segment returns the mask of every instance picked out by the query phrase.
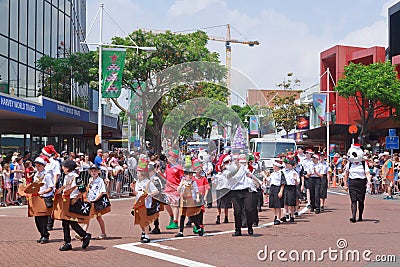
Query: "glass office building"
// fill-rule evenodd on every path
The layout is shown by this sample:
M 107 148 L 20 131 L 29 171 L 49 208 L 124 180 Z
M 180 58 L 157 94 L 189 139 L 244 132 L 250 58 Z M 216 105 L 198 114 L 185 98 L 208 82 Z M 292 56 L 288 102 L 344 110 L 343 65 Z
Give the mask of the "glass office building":
M 88 97 L 88 87 L 79 87 L 71 81 L 54 87 L 51 82 L 46 85 L 46 90 L 50 89 L 50 93 L 42 95 L 42 89 L 45 84 L 43 80 L 44 75 L 36 66 L 36 61 L 45 55 L 55 58 L 61 58 L 76 52 L 89 52 L 88 47 L 82 44 L 86 34 L 86 0 L 0 0 L 0 153 L 4 154 L 16 151 L 22 152 L 26 150 L 39 153 L 43 145 L 52 144 L 59 150 L 77 151 L 95 151 L 94 138 L 97 132 L 97 106 L 91 104 L 96 97 L 91 89 L 92 96 Z M 103 133 L 111 138 L 121 137 L 120 121 L 117 115 L 103 115 Z M 78 97 L 87 97 L 86 106 L 77 107 L 72 105 Z M 64 93 L 67 97 L 60 100 L 59 95 Z
M 87 46 L 80 43 L 85 40 L 86 24 L 86 0 L 0 0 L 0 91 L 12 95 L 19 97 L 37 97 L 43 85 L 42 76 L 40 72 L 36 67 L 36 61 L 44 55 L 52 57 L 63 57 L 68 54 L 76 52 L 84 52 L 88 51 Z M 56 95 L 65 88 L 52 88 L 52 95 Z M 79 89 L 72 86 L 73 92 Z

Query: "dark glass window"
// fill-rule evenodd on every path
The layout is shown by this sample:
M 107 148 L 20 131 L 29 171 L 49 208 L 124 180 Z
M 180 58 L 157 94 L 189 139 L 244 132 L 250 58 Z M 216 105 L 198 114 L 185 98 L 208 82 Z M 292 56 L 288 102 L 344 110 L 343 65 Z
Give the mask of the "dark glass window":
M 66 50 L 70 50 L 71 48 L 71 35 L 70 37 L 71 33 L 70 26 L 71 26 L 70 21 L 70 17 L 65 17 L 65 46 Z
M 13 0 L 15 1 L 10 1 L 11 6 L 10 7 L 10 37 L 16 40 L 18 39 L 18 1 Z
M 18 60 L 22 63 L 27 64 L 27 50 L 26 46 L 22 45 L 19 45 L 19 56 Z
M 60 12 L 59 11 L 59 15 L 58 34 L 58 39 L 59 55 L 60 57 L 64 57 L 65 55 L 65 41 L 64 32 L 65 34 L 64 25 L 64 13 Z
M 27 40 L 27 19 L 28 13 L 27 4 L 27 0 L 20 0 L 19 12 L 19 42 L 25 44 L 26 44 Z
M 8 61 L 6 57 L 0 56 L 0 84 L 4 84 L 4 83 L 8 84 Z
M 35 69 L 31 68 L 28 68 L 28 77 L 27 81 L 28 87 L 28 92 L 27 97 L 35 97 L 36 95 L 36 73 Z
M 18 44 L 14 41 L 10 40 L 10 57 L 15 60 L 18 60 Z
M 45 54 L 50 55 L 51 33 L 51 11 L 50 4 L 47 2 L 45 2 L 44 17 L 44 29 L 43 33 L 44 35 L 44 52 Z
M 0 55 L 7 56 L 8 58 L 8 39 L 4 36 L 0 35 Z
M 35 46 L 36 26 L 36 18 L 35 1 L 29 1 L 28 4 L 28 46 L 32 48 L 36 47 Z
M 28 49 L 28 65 L 31 67 L 35 67 L 35 51 L 31 49 Z
M 8 36 L 8 22 L 9 18 L 8 14 L 9 10 L 9 1 L 7 0 L 1 0 L 0 3 L 0 33 L 1 33 Z
M 43 10 L 44 6 L 43 0 L 37 0 L 37 4 L 36 23 L 37 26 L 36 31 L 36 49 L 39 51 L 43 52 L 43 28 L 44 24 L 43 19 Z
M 53 57 L 57 57 L 58 39 L 58 33 L 57 35 L 58 29 L 58 13 L 57 9 L 53 7 L 52 10 L 51 32 L 51 56 Z
M 26 96 L 27 94 L 27 68 L 25 65 L 19 64 L 19 91 L 17 95 L 20 96 Z
M 10 60 L 9 75 L 9 82 L 10 94 L 17 94 L 17 90 L 18 74 L 18 65 L 16 61 Z

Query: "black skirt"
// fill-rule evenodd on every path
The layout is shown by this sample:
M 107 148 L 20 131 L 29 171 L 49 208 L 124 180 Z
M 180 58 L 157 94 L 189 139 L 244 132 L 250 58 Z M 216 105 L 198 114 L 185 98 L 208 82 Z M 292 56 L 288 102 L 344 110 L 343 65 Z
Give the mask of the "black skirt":
M 284 204 L 288 206 L 296 206 L 296 186 L 294 185 L 285 185 L 284 190 Z
M 321 199 L 326 199 L 327 197 L 328 183 L 327 179 L 327 175 L 324 175 L 321 179 L 320 196 Z
M 231 191 L 228 189 L 222 189 L 220 190 L 216 190 L 217 200 L 217 208 L 223 209 L 228 208 L 232 208 L 231 194 L 229 192 Z
M 279 199 L 278 194 L 280 190 L 280 186 L 271 185 L 270 187 L 269 200 L 269 208 L 283 208 L 284 206 L 284 200 L 283 195 L 281 199 L 280 197 Z
M 358 202 L 356 201 L 363 202 L 364 202 L 365 198 L 366 191 L 366 187 L 367 179 L 349 179 L 349 184 L 348 189 L 349 187 L 349 192 L 350 198 L 352 202 Z

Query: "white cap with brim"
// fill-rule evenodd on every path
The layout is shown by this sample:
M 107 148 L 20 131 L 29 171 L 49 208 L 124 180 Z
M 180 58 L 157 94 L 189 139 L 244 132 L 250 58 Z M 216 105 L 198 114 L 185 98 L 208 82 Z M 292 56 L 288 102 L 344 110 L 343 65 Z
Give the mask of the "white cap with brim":
M 37 163 L 44 165 L 44 166 L 48 163 L 41 157 L 37 157 L 34 162 L 34 163 L 39 164 Z
M 272 163 L 273 166 L 282 167 L 282 164 L 278 163 L 280 162 L 274 161 Z

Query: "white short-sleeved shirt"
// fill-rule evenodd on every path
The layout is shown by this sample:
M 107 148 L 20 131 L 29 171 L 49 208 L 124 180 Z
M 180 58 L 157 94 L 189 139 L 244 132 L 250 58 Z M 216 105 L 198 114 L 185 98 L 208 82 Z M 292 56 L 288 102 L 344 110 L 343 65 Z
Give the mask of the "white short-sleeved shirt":
M 269 177 L 267 177 L 267 180 L 270 185 L 279 186 L 281 186 L 281 182 L 282 174 L 281 170 L 277 171 L 275 171 L 271 173 Z
M 70 172 L 64 176 L 64 181 L 63 186 L 67 186 L 65 190 L 64 188 L 64 191 L 69 189 L 77 185 L 76 182 L 76 177 L 80 176 L 75 172 Z M 79 191 L 78 188 L 76 188 L 71 192 L 70 197 L 71 199 L 76 197 L 79 195 Z
M 153 183 L 148 179 L 150 178 L 146 178 L 142 180 L 138 180 L 135 185 L 135 191 L 137 192 L 136 199 L 137 200 L 142 196 L 145 190 L 147 190 L 147 194 L 150 194 L 156 191 L 157 191 L 157 189 Z M 146 208 L 151 208 L 152 202 L 152 197 L 150 196 L 148 196 L 145 201 L 145 204 Z
M 51 157 L 49 160 L 50 161 L 47 165 L 46 163 L 45 169 L 52 177 L 53 178 L 55 174 L 60 175 L 61 173 L 60 165 L 59 161 Z
M 350 165 L 350 162 L 346 164 L 345 169 L 347 171 L 349 171 L 348 179 L 366 179 L 366 173 L 369 172 L 369 169 L 366 163 L 364 163 L 364 167 L 362 163 L 363 162 L 354 162 Z M 350 167 L 349 169 L 349 165 Z
M 314 170 L 320 174 L 322 174 L 322 171 L 323 167 L 318 161 L 318 163 L 310 165 L 310 172 L 308 172 L 310 175 L 310 177 L 319 178 L 320 178 L 314 171 Z
M 327 162 L 326 161 L 322 161 L 321 163 L 320 161 L 321 166 L 322 166 L 320 174 L 326 175 L 327 174 L 329 170 L 329 166 Z
M 53 178 L 50 173 L 46 172 L 46 170 L 41 171 L 43 172 L 37 173 L 36 173 L 33 179 L 34 182 L 40 182 L 44 183 L 44 185 L 40 187 L 40 192 L 45 191 L 45 190 L 50 188 L 54 188 L 54 183 Z M 53 195 L 53 191 L 51 191 L 43 195 L 43 197 L 48 197 Z
M 96 179 L 90 182 L 90 186 L 87 197 L 90 202 L 94 201 L 99 195 L 101 195 L 106 192 L 106 189 L 105 184 L 102 178 L 101 177 L 97 177 Z
M 298 177 L 299 179 L 298 173 L 293 169 L 284 169 L 284 173 L 286 180 L 286 184 L 289 185 L 295 185 L 299 182 Z

